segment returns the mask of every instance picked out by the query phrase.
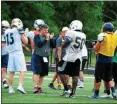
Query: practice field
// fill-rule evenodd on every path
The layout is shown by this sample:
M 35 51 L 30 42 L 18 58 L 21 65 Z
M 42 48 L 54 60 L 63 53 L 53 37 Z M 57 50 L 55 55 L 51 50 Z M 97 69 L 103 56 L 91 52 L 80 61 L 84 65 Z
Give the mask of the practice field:
M 93 75 L 87 75 L 86 73 L 85 78 L 85 87 L 83 89 L 77 88 L 76 93 L 76 98 L 71 98 L 61 97 L 60 94 L 62 94 L 63 91 L 61 90 L 54 90 L 49 88 L 48 85 L 50 82 L 52 78 L 54 73 L 50 72 L 49 75 L 50 76 L 45 77 L 43 85 L 43 90 L 47 93 L 38 94 L 34 94 L 32 93 L 33 89 L 32 76 L 32 74 L 29 70 L 26 74 L 26 78 L 24 83 L 24 87 L 27 93 L 27 94 L 24 95 L 20 93 L 16 90 L 18 85 L 18 79 L 19 73 L 16 73 L 15 75 L 14 84 L 15 94 L 10 95 L 9 93 L 8 95 L 8 89 L 3 89 L 2 87 L 2 103 L 10 103 L 8 104 L 17 103 L 98 103 L 100 104 L 105 103 L 109 103 L 109 104 L 113 103 L 117 103 L 117 100 L 114 100 L 110 98 L 102 99 L 104 98 L 96 99 L 89 99 L 88 97 L 89 95 L 93 95 L 92 90 L 93 86 L 93 82 L 94 78 Z M 103 90 L 103 84 L 102 84 L 100 92 L 100 95 L 104 95 Z

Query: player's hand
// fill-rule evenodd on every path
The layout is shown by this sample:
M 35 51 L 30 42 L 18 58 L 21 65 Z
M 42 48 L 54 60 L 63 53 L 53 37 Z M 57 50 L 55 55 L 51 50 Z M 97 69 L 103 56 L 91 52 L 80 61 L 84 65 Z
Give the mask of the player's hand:
M 46 40 L 49 40 L 50 34 L 48 32 L 46 35 Z
M 27 52 L 31 52 L 31 50 L 27 47 L 25 47 L 25 49 Z
M 27 27 L 24 32 L 24 35 L 28 37 L 28 35 L 29 29 Z

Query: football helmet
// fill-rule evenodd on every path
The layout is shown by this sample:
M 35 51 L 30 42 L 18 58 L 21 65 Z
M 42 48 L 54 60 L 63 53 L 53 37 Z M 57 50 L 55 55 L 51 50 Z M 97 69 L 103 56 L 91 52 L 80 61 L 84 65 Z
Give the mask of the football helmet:
M 4 20 L 3 20 L 1 24 L 2 28 L 2 31 L 4 31 L 8 28 L 10 28 L 10 25 L 8 21 Z
M 41 19 L 37 19 L 34 23 L 34 28 L 37 30 L 39 30 L 41 25 L 45 24 L 45 22 Z
M 81 31 L 83 26 L 82 22 L 78 20 L 75 20 L 71 22 L 70 26 L 69 26 L 71 30 L 80 30 Z
M 18 18 L 14 18 L 12 21 L 11 26 L 14 26 L 12 25 L 17 26 L 18 30 L 19 29 L 23 28 L 23 24 L 21 20 Z
M 103 32 L 113 32 L 114 28 L 113 24 L 109 22 L 108 22 L 104 24 L 102 28 L 103 30 Z

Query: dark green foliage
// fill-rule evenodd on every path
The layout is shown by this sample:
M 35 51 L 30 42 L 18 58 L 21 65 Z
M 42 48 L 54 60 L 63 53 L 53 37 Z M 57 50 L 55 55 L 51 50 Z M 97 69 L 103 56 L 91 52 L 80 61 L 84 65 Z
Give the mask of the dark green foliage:
M 87 35 L 87 39 L 96 39 L 98 34 L 99 34 L 103 21 L 102 22 L 102 17 L 106 16 L 104 15 L 108 16 L 108 12 L 106 12 L 107 6 L 109 7 L 108 9 L 116 14 L 116 7 L 115 2 L 111 2 L 95 1 L 2 1 L 1 10 L 1 14 L 2 12 L 1 19 L 7 19 L 10 23 L 12 19 L 17 17 L 21 19 L 22 20 L 24 24 L 24 28 L 28 27 L 29 29 L 33 29 L 33 24 L 36 19 L 43 19 L 49 26 L 49 32 L 54 32 L 56 36 L 57 35 L 59 34 L 63 26 L 69 26 L 70 22 L 73 20 L 77 19 L 83 22 L 83 32 Z M 115 25 L 116 19 L 112 21 Z M 113 18 L 113 15 L 112 17 L 109 18 Z M 111 9 L 112 7 L 112 11 Z

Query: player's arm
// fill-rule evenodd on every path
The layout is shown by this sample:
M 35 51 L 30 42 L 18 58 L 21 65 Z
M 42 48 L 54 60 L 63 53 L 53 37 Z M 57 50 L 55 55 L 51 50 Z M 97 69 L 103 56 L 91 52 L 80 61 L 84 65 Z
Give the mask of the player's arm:
M 24 45 L 27 45 L 28 43 L 28 39 L 26 35 L 24 34 L 24 30 L 22 29 L 20 30 L 19 31 L 19 32 L 21 36 L 21 40 Z
M 61 59 L 62 47 L 61 49 L 62 40 L 60 40 L 59 37 L 56 41 L 57 51 L 57 55 L 60 62 L 61 60 Z
M 27 52 L 31 52 L 31 51 L 26 45 L 22 44 L 22 46 Z
M 97 42 L 93 47 L 94 51 L 97 52 L 99 51 L 101 43 L 99 42 Z
M 62 43 L 62 48 L 66 47 L 71 43 L 72 39 L 71 37 L 67 36 L 65 36 L 65 40 L 63 44 Z

